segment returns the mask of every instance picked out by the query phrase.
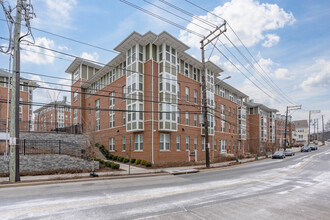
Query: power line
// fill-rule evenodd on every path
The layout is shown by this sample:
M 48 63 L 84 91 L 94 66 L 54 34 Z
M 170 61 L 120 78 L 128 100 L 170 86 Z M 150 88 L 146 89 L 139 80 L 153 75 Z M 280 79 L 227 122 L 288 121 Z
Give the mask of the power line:
M 123 2 L 127 4 L 144 12 L 159 19 L 164 21 L 165 20 L 159 17 L 161 16 L 159 16 L 154 14 L 149 11 L 131 3 L 124 0 L 120 0 Z M 181 27 L 183 26 L 173 24 L 173 22 L 169 22 L 165 21 L 166 22 L 175 26 L 181 29 L 185 30 L 188 28 Z M 202 35 L 197 33 L 197 34 L 193 31 L 189 30 L 188 32 L 189 32 L 197 36 L 202 37 L 200 36 Z M 260 89 L 261 89 L 262 93 L 263 92 L 268 96 L 270 95 L 267 93 L 265 93 L 265 91 L 258 86 L 256 87 Z M 225 56 L 226 59 L 232 64 L 233 64 L 233 62 Z M 162 0 L 162 2 L 166 2 L 164 1 Z M 272 99 L 274 98 L 270 96 Z M 255 83 L 252 84 L 256 85 Z M 237 68 L 236 65 L 235 68 Z M 242 73 L 241 70 L 240 72 Z M 277 101 L 276 98 L 275 100 Z
M 253 59 L 254 61 L 259 67 L 267 77 L 278 89 L 283 95 L 284 96 L 287 98 L 290 103 L 294 102 L 291 98 L 284 93 L 281 88 L 277 85 L 260 65 L 250 51 L 246 46 L 238 35 L 235 31 L 231 26 L 229 22 L 227 22 L 227 23 L 229 27 L 233 32 L 234 34 L 243 46 L 245 49 Z M 217 15 L 194 3 L 189 0 L 185 0 L 185 1 L 206 12 L 211 14 L 216 17 L 221 18 L 219 19 L 225 20 L 225 19 Z

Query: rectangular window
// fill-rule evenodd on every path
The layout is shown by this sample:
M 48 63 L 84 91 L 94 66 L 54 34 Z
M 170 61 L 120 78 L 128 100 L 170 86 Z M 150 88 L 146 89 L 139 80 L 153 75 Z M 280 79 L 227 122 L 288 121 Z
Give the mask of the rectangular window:
M 197 90 L 194 90 L 194 103 L 197 104 Z
M 160 135 L 160 150 L 163 151 L 169 151 L 170 149 L 170 134 L 166 134 L 162 133 Z
M 76 90 L 73 94 L 73 101 L 77 101 L 78 97 L 78 90 Z
M 110 151 L 114 152 L 115 150 L 115 138 L 109 138 L 109 151 Z
M 214 139 L 214 151 L 216 151 L 217 150 L 216 145 L 217 141 L 218 140 Z
M 189 87 L 185 87 L 185 92 L 186 100 L 188 103 L 189 99 Z
M 121 113 L 123 114 L 123 125 L 127 124 L 126 123 L 126 112 Z
M 180 124 L 181 118 L 180 109 L 177 110 L 178 113 L 177 116 L 178 114 L 177 119 L 177 123 Z
M 205 148 L 205 137 L 202 137 L 202 149 L 204 152 Z
M 194 114 L 194 126 L 197 126 L 197 114 Z
M 186 145 L 186 150 L 189 150 L 189 136 L 186 136 L 186 144 L 185 147 Z
M 180 98 L 180 94 L 181 96 L 180 91 L 180 84 L 177 84 L 177 98 Z
M 184 68 L 184 72 L 185 76 L 189 77 L 189 67 L 188 63 L 185 63 Z
M 186 125 L 189 125 L 189 112 L 186 112 L 185 117 L 185 121 Z
M 126 151 L 126 138 L 124 135 L 122 138 L 122 151 Z
M 122 99 L 124 100 L 126 97 L 126 86 L 123 86 L 122 89 Z
M 137 134 L 135 135 L 134 150 L 137 151 L 142 151 L 143 149 L 143 134 Z
M 180 135 L 177 135 L 176 138 L 176 150 L 179 151 L 180 149 Z
M 197 148 L 198 138 L 196 137 L 194 137 L 194 149 L 197 150 Z

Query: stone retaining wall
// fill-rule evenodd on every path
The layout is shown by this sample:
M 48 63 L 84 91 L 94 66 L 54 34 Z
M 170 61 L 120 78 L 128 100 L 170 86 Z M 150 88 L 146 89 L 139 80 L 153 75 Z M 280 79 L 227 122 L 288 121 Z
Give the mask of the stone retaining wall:
M 91 162 L 80 158 L 67 156 L 68 155 L 20 155 L 20 172 L 30 172 L 43 171 L 66 170 L 91 170 Z M 0 158 L 0 173 L 8 173 L 8 169 L 9 161 L 4 161 L 2 155 Z M 99 169 L 99 162 L 94 161 L 95 169 Z

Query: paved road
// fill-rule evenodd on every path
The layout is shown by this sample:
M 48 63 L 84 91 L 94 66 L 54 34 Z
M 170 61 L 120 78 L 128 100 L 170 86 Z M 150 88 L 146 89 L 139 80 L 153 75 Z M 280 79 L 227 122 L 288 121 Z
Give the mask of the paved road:
M 292 157 L 288 157 L 283 160 L 265 160 L 234 168 L 216 170 L 194 174 L 175 176 L 168 175 L 155 177 L 123 179 L 47 185 L 0 189 L 0 219 L 147 219 L 290 219 L 330 219 L 330 143 L 327 146 L 311 153 L 299 153 Z

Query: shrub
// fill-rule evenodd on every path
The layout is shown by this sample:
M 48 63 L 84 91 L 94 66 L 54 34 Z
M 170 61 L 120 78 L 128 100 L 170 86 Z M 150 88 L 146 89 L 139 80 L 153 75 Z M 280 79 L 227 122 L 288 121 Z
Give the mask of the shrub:
M 113 160 L 117 161 L 118 160 L 118 156 L 113 156 Z
M 118 161 L 123 162 L 124 161 L 124 157 L 118 157 Z
M 124 158 L 123 162 L 126 163 L 130 162 L 129 161 L 129 159 L 125 158 Z
M 145 165 L 147 161 L 143 160 L 141 162 L 142 165 Z
M 136 162 L 136 164 L 141 164 L 141 159 L 137 159 Z
M 135 163 L 136 159 L 132 158 L 130 162 L 133 163 Z
M 115 163 L 112 163 L 111 166 L 112 169 L 119 169 L 120 165 Z
M 100 144 L 99 143 L 95 143 L 95 146 L 98 147 L 99 147 Z
M 150 162 L 146 162 L 145 165 L 147 167 L 151 167 L 152 165 L 152 163 Z
M 115 155 L 110 154 L 108 159 L 112 160 L 114 156 Z

